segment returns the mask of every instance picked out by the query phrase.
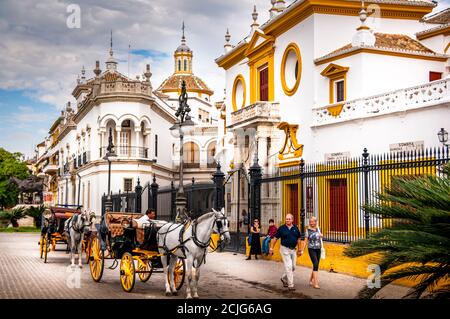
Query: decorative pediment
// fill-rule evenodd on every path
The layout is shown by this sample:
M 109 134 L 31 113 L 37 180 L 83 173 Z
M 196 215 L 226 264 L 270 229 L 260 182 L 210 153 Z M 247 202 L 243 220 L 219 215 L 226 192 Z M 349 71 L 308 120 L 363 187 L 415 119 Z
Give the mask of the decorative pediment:
M 284 131 L 285 135 L 285 140 L 283 145 L 279 152 L 278 156 L 279 160 L 283 160 L 299 158 L 302 156 L 303 150 L 303 145 L 298 143 L 297 139 L 297 135 L 298 125 L 292 125 L 286 122 L 282 122 L 276 127 L 279 129 Z
M 321 72 L 321 75 L 330 78 L 332 78 L 340 76 L 348 72 L 349 68 L 350 67 L 345 67 L 331 63 Z
M 258 29 L 256 29 L 253 34 L 251 39 L 244 54 L 247 57 L 254 55 L 262 51 L 264 51 L 264 52 L 268 49 L 272 49 L 275 38 L 272 36 L 264 34 L 264 32 Z

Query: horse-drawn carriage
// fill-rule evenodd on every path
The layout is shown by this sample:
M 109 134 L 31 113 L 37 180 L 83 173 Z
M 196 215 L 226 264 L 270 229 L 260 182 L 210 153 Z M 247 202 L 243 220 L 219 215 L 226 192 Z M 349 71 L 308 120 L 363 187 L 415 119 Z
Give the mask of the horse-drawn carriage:
M 118 259 L 120 259 L 120 282 L 124 291 L 131 292 L 135 284 L 135 275 L 137 274 L 141 282 L 148 281 L 152 273 L 163 272 L 161 258 L 164 255 L 158 251 L 158 247 L 156 235 L 158 230 L 158 225 L 163 221 L 157 221 L 144 224 L 142 228 L 138 227 L 134 219 L 142 217 L 142 214 L 118 212 L 115 213 L 112 212 L 104 214 L 96 236 L 91 238 L 89 252 L 89 261 L 91 276 L 95 282 L 99 282 L 102 277 L 105 265 L 105 260 L 114 260 L 112 266 L 108 269 L 115 269 L 118 265 Z M 177 290 L 181 288 L 184 282 L 185 274 L 185 264 L 184 259 L 179 259 L 175 267 L 174 276 L 174 283 Z
M 47 262 L 47 256 L 49 251 L 56 251 L 56 244 L 61 244 L 66 245 L 64 251 L 69 251 L 68 243 L 68 239 L 65 233 L 65 222 L 72 217 L 81 213 L 79 209 L 63 206 L 52 206 L 44 212 L 42 216 L 41 235 L 39 243 L 40 249 L 40 258 L 43 258 L 45 263 Z M 84 236 L 82 248 L 88 258 L 89 255 L 89 242 L 91 234 L 90 232 Z M 86 257 L 86 262 L 89 260 Z

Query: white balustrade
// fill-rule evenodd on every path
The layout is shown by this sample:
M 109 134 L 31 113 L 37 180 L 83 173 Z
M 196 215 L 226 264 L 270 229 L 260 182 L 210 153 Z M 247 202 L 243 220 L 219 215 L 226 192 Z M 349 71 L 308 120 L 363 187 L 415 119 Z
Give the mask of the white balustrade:
M 332 104 L 317 108 L 313 108 L 313 122 L 312 126 L 319 126 L 375 116 L 392 113 L 405 111 L 437 104 L 450 99 L 450 79 L 447 78 L 417 86 L 398 90 L 373 96 Z M 328 109 L 342 105 L 342 110 L 337 116 L 333 116 Z

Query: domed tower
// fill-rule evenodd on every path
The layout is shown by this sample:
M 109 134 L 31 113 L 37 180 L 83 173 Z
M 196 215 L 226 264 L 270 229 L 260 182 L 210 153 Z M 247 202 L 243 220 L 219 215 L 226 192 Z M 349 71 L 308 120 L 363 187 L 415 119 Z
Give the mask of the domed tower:
M 193 52 L 186 43 L 185 32 L 185 26 L 183 21 L 181 43 L 174 52 L 174 73 L 165 80 L 161 84 L 157 91 L 161 92 L 174 98 L 177 98 L 180 90 L 183 79 L 186 83 L 186 89 L 189 94 L 190 92 L 190 97 L 196 96 L 204 101 L 210 101 L 210 98 L 213 92 L 206 84 L 203 80 L 193 74 L 193 69 L 192 65 L 193 57 Z
M 185 28 L 184 23 L 183 21 L 182 30 L 182 34 L 181 43 L 178 47 L 174 53 L 175 67 L 175 74 L 179 73 L 183 73 L 192 74 L 192 61 L 193 53 L 191 49 L 186 45 L 185 32 Z

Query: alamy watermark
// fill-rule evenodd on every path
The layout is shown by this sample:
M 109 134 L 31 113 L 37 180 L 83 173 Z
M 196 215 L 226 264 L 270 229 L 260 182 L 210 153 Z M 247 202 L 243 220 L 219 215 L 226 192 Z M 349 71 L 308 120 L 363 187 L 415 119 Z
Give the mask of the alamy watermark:
M 81 28 L 81 9 L 79 5 L 77 4 L 69 4 L 66 9 L 66 12 L 69 13 L 69 14 L 66 20 L 66 24 L 69 29 L 72 29 Z
M 372 273 L 368 276 L 367 281 L 367 287 L 371 289 L 376 288 L 381 288 L 381 270 L 379 265 L 375 264 L 369 264 L 367 268 L 367 271 Z

